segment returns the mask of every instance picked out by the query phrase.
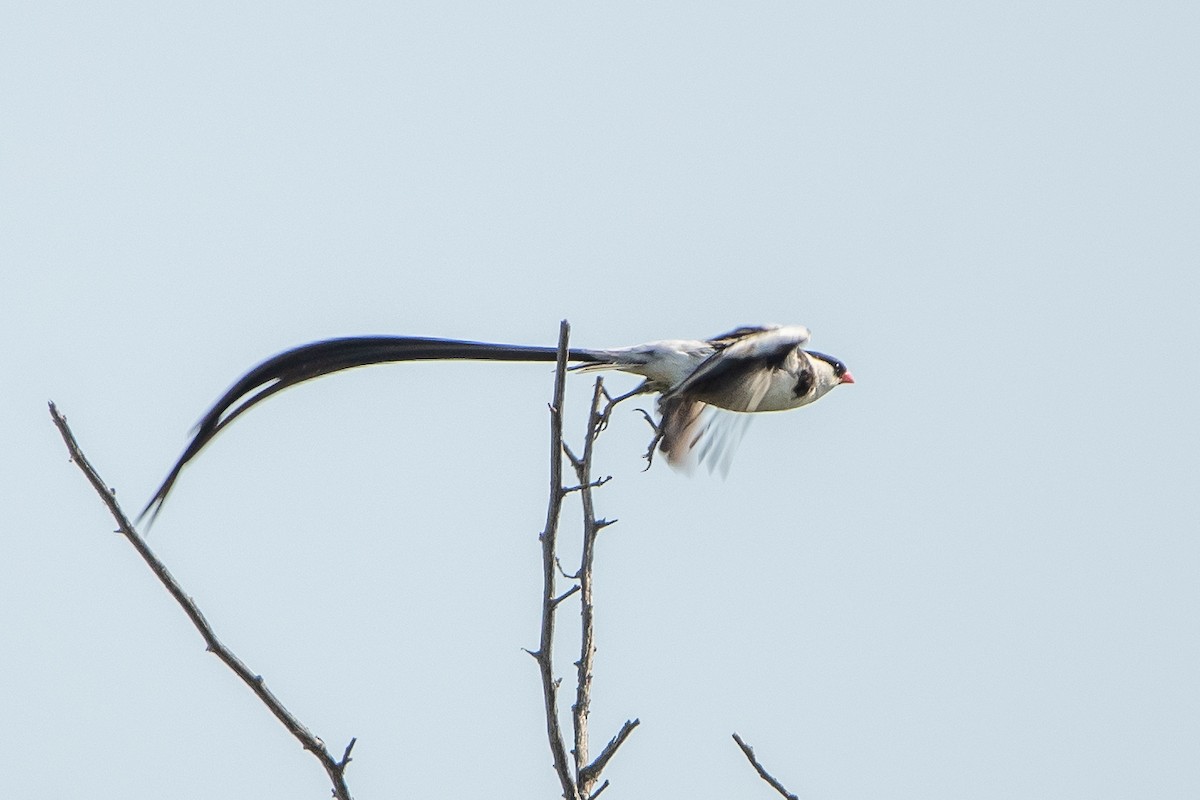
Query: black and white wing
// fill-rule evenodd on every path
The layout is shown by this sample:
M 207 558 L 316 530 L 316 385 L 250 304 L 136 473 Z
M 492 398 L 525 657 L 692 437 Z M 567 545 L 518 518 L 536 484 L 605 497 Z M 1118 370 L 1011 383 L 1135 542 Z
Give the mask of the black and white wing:
M 783 326 L 758 329 L 740 329 L 736 332 L 749 331 L 712 355 L 698 366 L 690 375 L 663 394 L 663 403 L 685 397 L 705 402 L 730 411 L 747 412 L 757 411 L 771 387 L 772 380 L 777 370 L 782 369 L 792 353 L 810 339 L 810 332 L 803 326 Z

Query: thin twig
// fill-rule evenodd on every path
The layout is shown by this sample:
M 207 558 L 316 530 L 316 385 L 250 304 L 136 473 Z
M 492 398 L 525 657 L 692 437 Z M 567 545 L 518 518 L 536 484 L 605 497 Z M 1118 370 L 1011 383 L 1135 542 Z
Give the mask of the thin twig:
M 554 599 L 554 604 L 557 605 L 561 603 L 579 591 L 580 587 L 576 584 L 571 587 L 571 588 Z
M 645 384 L 637 390 L 614 398 L 605 391 L 602 379 L 597 379 L 590 408 L 587 431 L 582 456 L 568 455 L 578 476 L 583 516 L 583 544 L 580 568 L 577 574 L 580 588 L 581 620 L 581 640 L 580 657 L 577 663 L 577 696 L 572 709 L 575 737 L 574 751 L 577 789 L 581 797 L 594 798 L 608 785 L 607 781 L 598 789 L 594 789 L 605 766 L 638 724 L 638 720 L 626 721 L 617 736 L 608 742 L 598 758 L 589 764 L 589 731 L 588 722 L 596 647 L 595 640 L 595 610 L 592 590 L 596 541 L 600 531 L 616 521 L 596 518 L 592 491 L 605 483 L 606 479 L 592 480 L 591 473 L 596 440 L 607 425 L 615 406 L 624 400 L 643 392 Z
M 594 561 L 594 550 L 598 529 L 596 522 L 590 473 L 595 440 L 601 427 L 600 405 L 603 394 L 603 378 L 596 378 L 582 457 L 571 459 L 579 482 L 583 515 L 583 542 L 579 574 L 581 621 L 581 643 L 577 671 L 576 700 L 572 707 L 573 716 L 575 769 L 579 794 L 586 797 L 591 794 L 594 777 L 585 773 L 589 757 L 588 722 L 595 650 L 594 606 L 592 580 Z
M 550 457 L 549 498 L 545 525 L 541 535 L 543 570 L 542 614 L 541 619 L 539 649 L 533 654 L 538 666 L 542 684 L 546 727 L 555 771 L 558 776 L 565 800 L 581 800 L 568 766 L 566 750 L 558 715 L 557 696 L 558 683 L 553 676 L 553 661 L 552 657 L 556 610 L 561 598 L 557 596 L 556 577 L 558 566 L 556 558 L 557 529 L 562 504 L 565 494 L 562 478 L 563 428 L 562 410 L 564 401 L 569 334 L 569 324 L 563 319 L 560 326 L 553 398 L 550 408 Z
M 583 769 L 583 774 L 594 784 L 609 761 L 635 728 L 640 724 L 640 719 L 636 719 L 626 721 L 616 736 L 608 742 L 596 760 Z M 591 796 L 599 793 L 598 791 Z
M 203 638 L 207 648 L 232 670 L 259 698 L 296 739 L 319 760 L 332 782 L 334 796 L 340 800 L 350 800 L 351 796 L 344 775 L 355 740 L 351 740 L 340 761 L 334 759 L 320 739 L 315 736 L 293 715 L 289 712 L 267 687 L 262 677 L 253 673 L 233 652 L 220 641 L 198 607 L 137 532 L 118 504 L 113 490 L 105 484 L 82 452 L 64 417 L 52 401 L 49 405 L 50 413 L 67 447 L 72 461 L 76 463 L 105 503 L 118 525 L 119 530 L 133 546 L 187 615 Z
M 756 758 L 752 748 L 742 740 L 735 731 L 732 735 L 735 741 L 741 749 L 746 757 L 762 779 L 772 786 L 778 793 L 789 800 L 798 800 L 797 796 L 791 793 L 776 779 L 769 773 Z
M 585 486 L 592 489 L 601 487 L 612 480 L 612 476 L 604 476 L 593 481 Z M 576 485 L 565 488 L 564 492 L 568 494 L 581 491 L 585 488 L 583 485 Z

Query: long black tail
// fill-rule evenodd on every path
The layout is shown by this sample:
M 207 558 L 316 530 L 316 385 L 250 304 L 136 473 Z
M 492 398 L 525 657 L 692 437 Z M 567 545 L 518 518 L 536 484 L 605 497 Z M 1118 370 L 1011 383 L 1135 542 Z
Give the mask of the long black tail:
M 156 517 L 184 466 L 192 459 L 227 425 L 247 410 L 273 394 L 308 380 L 355 367 L 392 362 L 426 360 L 477 360 L 535 362 L 557 360 L 557 349 L 552 347 L 507 345 L 435 338 L 391 336 L 367 336 L 332 339 L 300 346 L 277 355 L 258 365 L 235 383 L 205 414 L 197 426 L 193 438 L 160 487 L 139 515 L 139 521 L 151 512 L 151 522 Z M 568 354 L 569 360 L 595 363 L 603 360 L 592 351 L 571 349 Z

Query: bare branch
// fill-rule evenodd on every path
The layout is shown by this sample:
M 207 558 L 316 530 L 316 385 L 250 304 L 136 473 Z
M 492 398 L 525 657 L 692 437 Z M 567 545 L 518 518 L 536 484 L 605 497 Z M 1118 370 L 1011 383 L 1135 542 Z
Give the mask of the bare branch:
M 564 492 L 568 494 L 581 491 L 585 488 L 599 488 L 612 480 L 612 476 L 604 476 L 593 481 L 585 487 L 582 485 L 576 485 L 566 488 Z
M 539 649 L 532 654 L 537 662 L 542 683 L 545 717 L 548 739 L 555 771 L 558 775 L 565 800 L 581 800 L 568 766 L 565 744 L 558 717 L 557 694 L 558 684 L 553 675 L 553 661 L 552 656 L 556 609 L 561 600 L 557 597 L 556 572 L 559 568 L 556 558 L 557 529 L 563 500 L 565 496 L 562 478 L 562 455 L 564 451 L 562 409 L 564 401 L 569 334 L 569 324 L 563 319 L 560 326 L 553 398 L 550 408 L 550 460 L 549 497 L 545 525 L 540 538 L 542 545 L 543 577 L 542 608 Z
M 551 482 L 546 524 L 541 538 L 543 550 L 543 606 L 540 649 L 534 655 L 541 671 L 547 730 L 556 772 L 563 787 L 563 796 L 569 800 L 593 800 L 608 784 L 593 790 L 605 765 L 639 722 L 628 722 L 592 764 L 588 763 L 588 726 L 594 658 L 596 653 L 592 585 L 595 544 L 599 531 L 616 521 L 596 518 L 592 492 L 611 478 L 592 479 L 592 461 L 596 439 L 605 428 L 616 404 L 644 391 L 645 384 L 637 390 L 614 399 L 605 391 L 602 378 L 596 380 L 582 453 L 578 455 L 563 441 L 562 414 L 568 329 L 565 320 L 560 334 L 559 357 L 551 415 Z M 580 596 L 581 619 L 580 657 L 575 663 L 577 670 L 576 700 L 572 706 L 574 779 L 566 765 L 563 739 L 557 711 L 557 682 L 552 675 L 552 654 L 555 612 L 558 605 L 575 594 Z M 556 555 L 557 528 L 563 500 L 568 493 L 580 494 L 583 511 L 583 542 L 580 567 L 572 576 L 565 573 Z M 572 466 L 579 481 L 575 486 L 565 487 L 562 480 L 562 458 Z M 570 590 L 556 595 L 555 571 L 564 577 L 578 582 Z
M 576 700 L 572 707 L 573 716 L 575 769 L 579 794 L 590 796 L 596 776 L 587 772 L 589 753 L 588 729 L 595 650 L 594 606 L 592 582 L 595 543 L 598 530 L 595 517 L 592 488 L 591 467 L 595 440 L 602 427 L 601 399 L 604 395 L 603 378 L 596 378 L 582 457 L 571 459 L 579 482 L 583 516 L 583 544 L 578 578 L 580 587 L 581 629 L 580 658 L 576 663 L 577 669 Z
M 583 770 L 584 775 L 590 778 L 592 784 L 597 779 L 609 761 L 632 732 L 640 723 L 639 718 L 625 722 L 616 736 L 608 742 L 596 759 Z M 603 790 L 603 786 L 591 796 L 596 796 Z
M 562 446 L 562 450 L 570 461 L 573 467 L 577 470 L 582 466 L 582 458 L 575 455 L 574 453 L 565 441 Z
M 797 796 L 791 793 L 776 779 L 769 773 L 756 758 L 752 748 L 742 740 L 740 736 L 735 732 L 732 736 L 735 741 L 741 749 L 746 757 L 762 779 L 772 786 L 778 793 L 789 800 L 798 800 Z
M 338 763 L 343 767 L 352 760 L 350 754 L 357 741 L 356 737 L 352 737 L 346 747 L 342 758 Z
M 119 532 L 124 535 L 187 615 L 203 638 L 207 648 L 232 670 L 254 693 L 299 742 L 319 760 L 332 782 L 334 796 L 340 800 L 350 800 L 351 796 L 344 775 L 355 740 L 351 740 L 340 761 L 334 759 L 320 739 L 315 736 L 293 715 L 289 712 L 267 687 L 261 676 L 255 674 L 230 650 L 218 638 L 197 606 L 137 532 L 117 502 L 114 489 L 107 487 L 81 450 L 64 417 L 52 401 L 49 405 L 50 413 L 67 447 L 72 461 L 78 465 L 108 508 L 118 525 Z
M 556 606 L 561 603 L 579 591 L 581 587 L 578 584 L 574 585 L 568 590 L 554 599 L 553 602 Z
M 583 797 L 594 798 L 608 786 L 607 780 L 599 789 L 593 790 L 605 766 L 639 722 L 635 720 L 626 722 L 617 736 L 608 743 L 595 761 L 589 763 L 589 740 L 588 721 L 595 654 L 595 612 L 592 589 L 596 540 L 600 531 L 617 521 L 596 518 L 592 490 L 606 483 L 608 479 L 592 480 L 591 471 L 596 440 L 605 429 L 616 405 L 628 398 L 644 392 L 646 384 L 633 391 L 614 398 L 605 391 L 602 378 L 598 378 L 595 385 L 588 422 L 588 430 L 582 456 L 573 462 L 579 482 L 583 515 L 584 535 L 580 569 L 577 575 L 581 592 L 581 641 L 580 658 L 576 663 L 578 677 L 576 703 L 572 706 L 575 735 L 575 760 L 578 791 Z

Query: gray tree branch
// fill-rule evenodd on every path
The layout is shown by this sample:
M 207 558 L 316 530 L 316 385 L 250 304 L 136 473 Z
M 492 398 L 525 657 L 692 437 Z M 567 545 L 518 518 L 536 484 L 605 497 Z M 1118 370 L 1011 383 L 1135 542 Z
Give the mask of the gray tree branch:
M 542 610 L 538 651 L 530 652 L 537 663 L 542 684 L 545 719 L 554 770 L 558 776 L 565 800 L 581 800 L 568 765 L 566 748 L 559 720 L 557 693 L 559 682 L 553 675 L 553 649 L 556 611 L 558 606 L 573 590 L 559 596 L 556 589 L 558 524 L 563 500 L 566 494 L 562 479 L 563 428 L 562 409 L 564 401 L 570 324 L 563 320 L 560 326 L 553 398 L 550 407 L 550 456 L 549 497 L 545 524 L 541 534 L 543 575 Z
M 592 590 L 596 539 L 600 531 L 613 522 L 596 518 L 592 491 L 607 482 L 608 478 L 592 479 L 592 461 L 596 439 L 606 426 L 614 406 L 629 395 L 613 399 L 605 392 L 602 379 L 596 381 L 589 413 L 582 455 L 576 456 L 563 440 L 562 406 L 565 389 L 566 361 L 569 328 L 564 320 L 560 329 L 554 396 L 551 406 L 550 492 L 546 522 L 541 537 L 543 560 L 543 591 L 541 635 L 538 651 L 533 653 L 541 674 L 547 731 L 555 770 L 567 800 L 594 800 L 608 784 L 595 788 L 607 763 L 639 723 L 636 719 L 627 722 L 596 759 L 589 764 L 589 717 L 595 653 L 595 608 Z M 572 710 L 574 776 L 566 758 L 566 748 L 558 712 L 557 693 L 560 681 L 554 677 L 552 653 L 556 611 L 561 602 L 576 594 L 580 596 L 581 628 L 575 699 Z M 557 553 L 558 522 L 564 497 L 573 492 L 579 492 L 583 509 L 583 541 L 580 565 L 575 574 L 563 576 L 576 583 L 568 590 L 558 595 L 555 583 L 558 574 L 563 573 Z M 575 471 L 578 484 L 565 488 L 562 478 L 562 461 L 564 454 Z
M 607 424 L 614 406 L 626 397 L 612 399 L 604 389 L 602 378 L 597 378 L 593 393 L 582 454 L 577 457 L 567 448 L 566 453 L 576 473 L 583 511 L 583 543 L 578 578 L 580 590 L 581 622 L 580 657 L 576 663 L 577 673 L 576 700 L 572 708 L 575 739 L 574 755 L 577 791 L 584 798 L 594 797 L 604 789 L 594 790 L 603 768 L 640 721 L 626 721 L 619 734 L 611 740 L 597 759 L 589 764 L 589 719 L 596 647 L 595 640 L 595 610 L 593 588 L 595 548 L 599 532 L 613 522 L 596 518 L 592 491 L 607 482 L 607 478 L 592 480 L 592 465 L 595 443 Z
M 770 774 L 756 758 L 752 748 L 746 743 L 741 738 L 735 731 L 732 736 L 750 763 L 762 779 L 772 786 L 778 793 L 789 800 L 799 800 L 797 796 L 791 793 L 776 779 Z
M 82 452 L 64 417 L 52 401 L 49 405 L 50 414 L 66 445 L 71 459 L 82 471 L 106 505 L 119 526 L 118 530 L 130 543 L 180 606 L 204 639 L 208 651 L 212 652 L 236 674 L 300 743 L 319 760 L 332 782 L 334 796 L 340 800 L 352 800 L 344 774 L 351 759 L 350 754 L 356 740 L 351 739 L 339 761 L 330 754 L 322 740 L 312 734 L 294 715 L 289 712 L 267 687 L 262 677 L 254 673 L 227 647 L 220 641 L 196 604 L 140 536 L 117 502 L 114 490 L 108 487 Z

